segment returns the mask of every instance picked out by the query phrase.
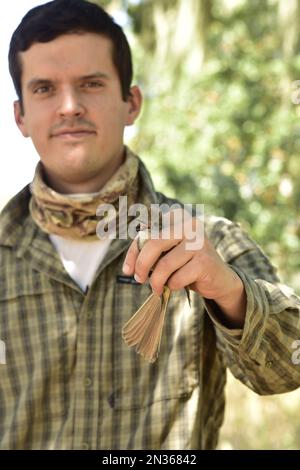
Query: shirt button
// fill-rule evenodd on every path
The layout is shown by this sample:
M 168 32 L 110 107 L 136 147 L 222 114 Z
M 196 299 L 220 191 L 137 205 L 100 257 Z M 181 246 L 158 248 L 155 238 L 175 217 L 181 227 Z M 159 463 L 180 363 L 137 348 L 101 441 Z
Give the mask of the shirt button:
M 86 377 L 84 381 L 84 385 L 87 389 L 88 388 L 92 385 L 92 381 L 91 378 L 87 377 Z
M 271 368 L 273 365 L 273 361 L 267 361 L 266 363 L 266 367 L 269 368 Z
M 90 449 L 90 445 L 87 443 L 82 443 L 82 450 L 89 450 Z

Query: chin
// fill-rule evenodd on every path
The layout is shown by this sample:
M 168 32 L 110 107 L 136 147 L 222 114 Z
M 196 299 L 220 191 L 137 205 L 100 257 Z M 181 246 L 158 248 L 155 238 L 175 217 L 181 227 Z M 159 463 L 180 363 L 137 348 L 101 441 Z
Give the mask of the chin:
M 83 169 L 90 168 L 94 166 L 95 166 L 95 158 L 93 158 L 85 153 L 81 152 L 73 152 L 67 155 L 63 155 L 58 164 L 62 164 L 63 162 L 62 170 L 63 172 L 65 168 L 66 169 L 71 172 L 81 172 L 85 170 Z M 99 165 L 99 160 L 98 163 Z

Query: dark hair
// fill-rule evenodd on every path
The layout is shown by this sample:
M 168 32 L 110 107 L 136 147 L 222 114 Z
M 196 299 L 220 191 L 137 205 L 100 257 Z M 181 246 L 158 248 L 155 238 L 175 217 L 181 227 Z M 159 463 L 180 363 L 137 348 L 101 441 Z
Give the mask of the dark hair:
M 9 50 L 9 69 L 15 88 L 17 94 L 23 109 L 21 80 L 22 78 L 22 63 L 20 59 L 19 53 L 27 50 L 35 43 L 45 43 L 53 40 L 62 35 L 67 34 L 87 32 L 100 34 L 108 38 L 112 41 L 113 47 L 112 59 L 117 71 L 120 81 L 123 100 L 126 101 L 130 93 L 130 89 L 133 73 L 132 61 L 130 48 L 126 37 L 122 29 L 107 12 L 97 5 L 84 0 L 54 0 L 36 7 L 30 10 L 24 17 L 12 37 Z

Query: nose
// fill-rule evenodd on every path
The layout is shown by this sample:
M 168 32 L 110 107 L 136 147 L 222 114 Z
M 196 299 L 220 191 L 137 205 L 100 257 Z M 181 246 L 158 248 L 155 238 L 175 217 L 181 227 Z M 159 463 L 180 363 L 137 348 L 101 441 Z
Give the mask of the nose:
M 59 98 L 58 113 L 60 117 L 78 117 L 83 115 L 85 111 L 84 107 L 81 101 L 79 93 L 76 93 L 76 91 L 70 88 L 63 90 Z

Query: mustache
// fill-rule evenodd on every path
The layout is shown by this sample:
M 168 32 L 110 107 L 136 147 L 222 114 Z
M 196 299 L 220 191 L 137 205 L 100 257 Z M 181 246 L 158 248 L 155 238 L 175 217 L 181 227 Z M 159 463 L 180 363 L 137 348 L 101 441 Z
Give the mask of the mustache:
M 49 131 L 49 135 L 51 136 L 56 133 L 66 128 L 74 129 L 79 128 L 83 128 L 87 130 L 88 131 L 96 131 L 96 126 L 90 121 L 85 119 L 79 118 L 81 119 L 65 119 L 58 123 L 52 126 Z

